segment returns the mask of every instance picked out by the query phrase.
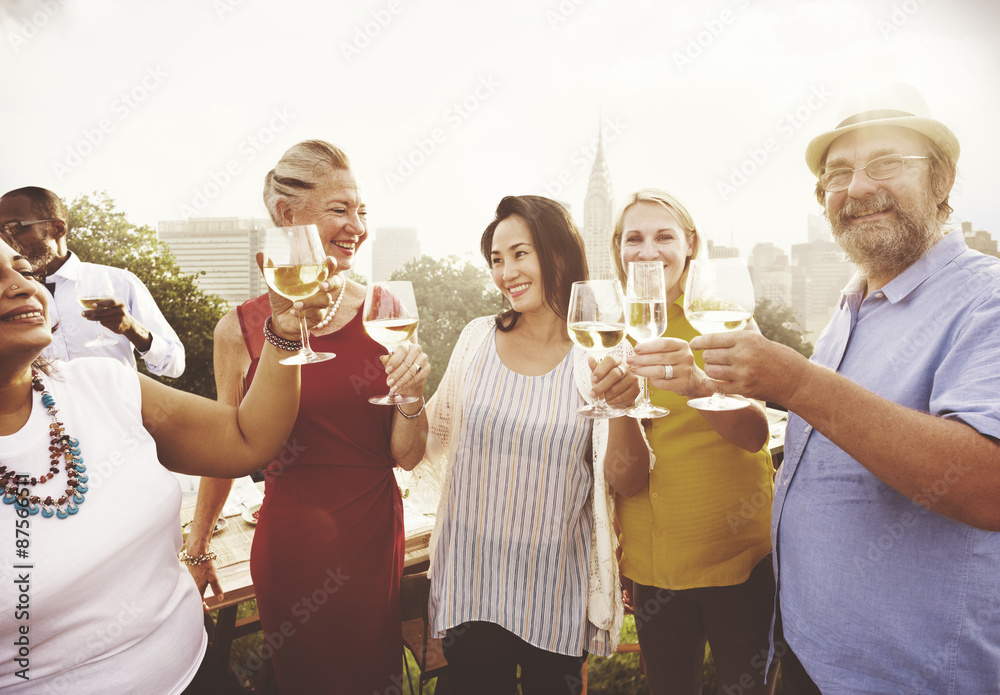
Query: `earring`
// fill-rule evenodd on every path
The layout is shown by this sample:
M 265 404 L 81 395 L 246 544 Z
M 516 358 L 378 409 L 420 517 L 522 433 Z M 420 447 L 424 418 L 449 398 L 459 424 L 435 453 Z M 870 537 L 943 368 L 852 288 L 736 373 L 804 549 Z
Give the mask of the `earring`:
M 15 284 L 14 284 L 10 286 L 12 290 L 17 290 L 19 286 Z

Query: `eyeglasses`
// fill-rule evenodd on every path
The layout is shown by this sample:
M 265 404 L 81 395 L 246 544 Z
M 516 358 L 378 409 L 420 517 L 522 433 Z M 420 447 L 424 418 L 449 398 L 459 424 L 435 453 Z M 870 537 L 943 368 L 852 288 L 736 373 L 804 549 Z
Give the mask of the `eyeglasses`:
M 21 233 L 26 227 L 46 222 L 57 221 L 54 219 L 43 219 L 45 220 L 21 221 L 11 221 L 3 224 L 0 228 L 2 231 L 11 236 L 15 236 Z
M 846 168 L 839 168 L 824 172 L 819 178 L 819 185 L 827 192 L 838 192 L 849 187 L 856 172 L 864 170 L 870 179 L 877 180 L 884 180 L 892 178 L 900 174 L 904 168 L 906 160 L 921 160 L 932 159 L 927 156 L 907 156 L 896 154 L 891 154 L 878 157 L 870 161 L 862 167 L 856 169 Z

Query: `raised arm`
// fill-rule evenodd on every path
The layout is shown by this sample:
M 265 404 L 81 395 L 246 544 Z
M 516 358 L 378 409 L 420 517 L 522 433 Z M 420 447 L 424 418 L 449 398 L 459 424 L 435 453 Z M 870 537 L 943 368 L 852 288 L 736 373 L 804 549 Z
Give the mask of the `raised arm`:
M 705 350 L 708 377 L 721 380 L 720 391 L 747 395 L 781 404 L 793 411 L 894 490 L 942 515 L 985 530 L 1000 532 L 1000 443 L 959 421 L 949 420 L 888 401 L 831 370 L 809 361 L 789 348 L 756 335 L 742 332 L 699 337 L 692 343 Z
M 417 343 L 406 343 L 385 359 L 388 386 L 394 391 L 402 395 L 419 397 L 419 402 L 402 405 L 394 412 L 390 445 L 394 461 L 405 470 L 412 470 L 423 458 L 426 446 L 428 427 L 428 421 L 424 405 L 423 395 L 425 383 L 430 371 L 430 365 L 427 357 Z

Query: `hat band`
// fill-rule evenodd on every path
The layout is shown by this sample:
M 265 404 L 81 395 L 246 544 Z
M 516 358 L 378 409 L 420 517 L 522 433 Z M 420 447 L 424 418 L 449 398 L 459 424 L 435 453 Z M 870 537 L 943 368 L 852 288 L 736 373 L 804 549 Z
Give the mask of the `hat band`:
M 914 114 L 898 110 L 884 109 L 882 110 L 873 110 L 860 113 L 852 116 L 838 124 L 835 128 L 839 128 L 862 122 L 881 119 L 899 117 L 912 117 Z

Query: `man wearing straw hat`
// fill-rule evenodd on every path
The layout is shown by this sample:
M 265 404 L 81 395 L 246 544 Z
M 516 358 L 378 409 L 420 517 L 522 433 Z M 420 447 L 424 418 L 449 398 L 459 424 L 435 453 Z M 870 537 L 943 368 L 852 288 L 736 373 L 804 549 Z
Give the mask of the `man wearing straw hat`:
M 778 596 L 772 654 L 781 657 L 786 693 L 1000 693 L 1000 299 L 1000 261 L 968 249 L 962 232 L 948 229 L 948 196 L 955 178 L 960 144 L 950 129 L 930 116 L 923 98 L 909 86 L 895 85 L 849 103 L 835 128 L 814 138 L 807 147 L 806 162 L 818 179 L 816 193 L 840 245 L 858 269 L 809 361 L 788 348 L 748 331 L 696 337 L 690 347 L 704 351 L 707 372 L 718 390 L 783 404 L 791 413 L 786 433 L 784 462 L 776 481 L 772 527 Z M 636 374 L 654 376 L 663 369 L 640 365 Z

